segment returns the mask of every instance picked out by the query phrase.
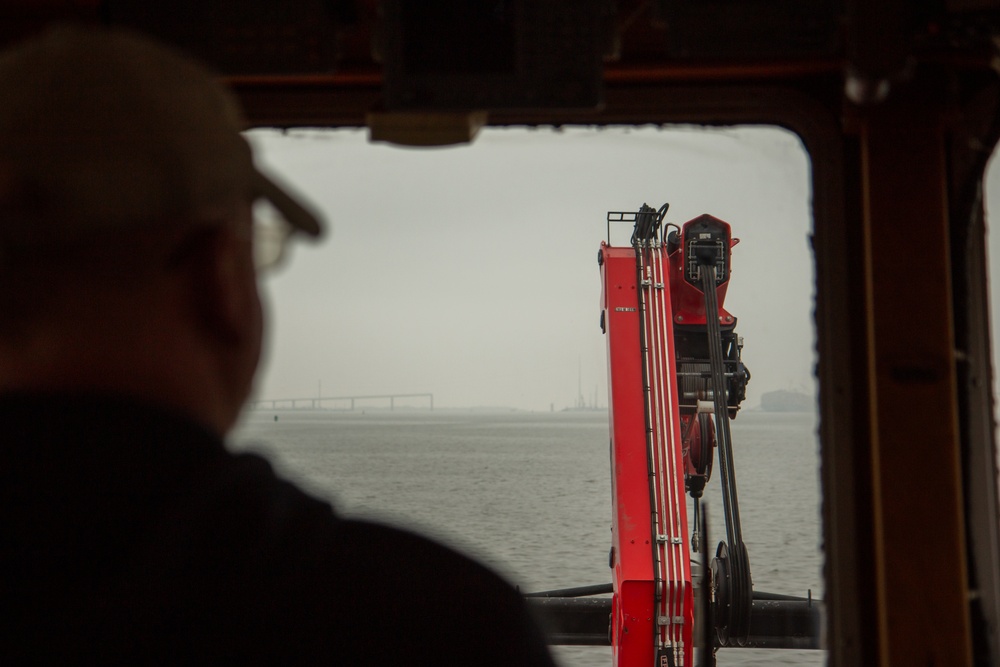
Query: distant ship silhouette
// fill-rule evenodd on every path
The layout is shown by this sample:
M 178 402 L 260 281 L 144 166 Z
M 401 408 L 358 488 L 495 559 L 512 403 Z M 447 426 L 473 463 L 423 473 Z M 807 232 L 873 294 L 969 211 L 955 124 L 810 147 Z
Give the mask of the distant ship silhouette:
M 761 409 L 765 411 L 774 412 L 810 412 L 817 409 L 817 402 L 815 397 L 804 393 L 784 390 L 779 390 L 762 394 L 761 399 Z

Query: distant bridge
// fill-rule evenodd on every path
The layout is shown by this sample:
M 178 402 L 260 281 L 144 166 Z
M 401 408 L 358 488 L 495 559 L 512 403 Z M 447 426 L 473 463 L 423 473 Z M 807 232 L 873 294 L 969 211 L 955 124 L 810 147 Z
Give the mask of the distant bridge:
M 388 400 L 390 411 L 395 409 L 397 399 L 418 398 L 427 398 L 430 411 L 434 409 L 433 393 L 405 393 L 399 394 L 336 396 L 252 400 L 248 402 L 252 409 L 270 409 L 274 410 L 285 409 L 320 409 L 324 407 L 338 407 L 338 404 L 349 403 L 349 410 L 356 410 L 356 401 L 379 400 Z

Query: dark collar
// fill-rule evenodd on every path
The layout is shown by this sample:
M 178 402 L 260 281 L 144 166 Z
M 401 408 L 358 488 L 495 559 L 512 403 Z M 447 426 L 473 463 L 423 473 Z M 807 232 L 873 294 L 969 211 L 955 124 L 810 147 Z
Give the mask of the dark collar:
M 112 566 L 140 539 L 147 523 L 204 479 L 213 475 L 232 460 L 217 437 L 193 421 L 161 408 L 120 396 L 81 394 L 0 394 L 0 521 L 9 557 L 20 557 L 19 568 L 61 571 L 76 568 L 89 572 Z
M 50 487 L 57 485 L 95 485 L 140 487 L 145 484 L 162 485 L 164 478 L 185 478 L 194 470 L 224 459 L 226 453 L 221 440 L 194 421 L 169 410 L 124 396 L 62 393 L 2 393 L 0 398 L 0 478 L 5 482 L 29 481 Z

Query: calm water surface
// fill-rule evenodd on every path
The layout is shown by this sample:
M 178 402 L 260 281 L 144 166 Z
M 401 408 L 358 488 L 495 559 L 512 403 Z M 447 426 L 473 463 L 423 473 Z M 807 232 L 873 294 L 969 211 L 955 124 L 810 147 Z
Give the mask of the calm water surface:
M 233 440 L 234 446 L 266 453 L 281 473 L 333 503 L 341 514 L 370 518 L 423 532 L 488 563 L 526 591 L 610 582 L 607 555 L 610 544 L 610 488 L 607 414 L 600 412 L 555 413 L 367 410 L 363 412 L 263 410 L 248 413 Z M 822 597 L 818 451 L 814 415 L 742 411 L 732 426 L 743 532 L 756 590 Z M 823 651 L 720 650 L 719 665 L 825 665 Z M 612 664 L 609 647 L 556 647 L 555 652 L 563 666 L 604 666 Z M 715 543 L 725 534 L 717 474 L 706 491 Z

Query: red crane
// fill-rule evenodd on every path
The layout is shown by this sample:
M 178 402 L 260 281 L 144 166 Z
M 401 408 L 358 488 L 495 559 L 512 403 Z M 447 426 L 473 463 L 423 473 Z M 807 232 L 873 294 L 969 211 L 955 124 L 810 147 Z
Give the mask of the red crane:
M 733 240 L 729 224 L 705 214 L 669 232 L 663 224 L 667 206 L 657 210 L 645 205 L 637 213 L 609 212 L 609 235 L 613 223 L 633 223 L 630 245 L 618 247 L 603 243 L 599 255 L 602 278 L 602 327 L 607 335 L 612 472 L 612 544 L 613 592 L 610 634 L 616 665 L 692 666 L 695 607 L 690 554 L 703 548 L 697 528 L 700 496 L 712 471 L 713 449 L 719 450 L 727 539 L 720 543 L 711 567 L 715 591 L 713 607 L 718 644 L 745 644 L 748 636 L 752 594 L 748 557 L 741 535 L 729 424 L 743 399 L 749 375 L 740 358 L 741 343 L 735 332 L 736 319 L 722 307 L 729 279 Z M 690 532 L 685 491 L 695 498 L 695 533 Z
M 678 226 L 664 223 L 667 204 L 658 210 L 643 204 L 639 211 L 608 213 L 608 239 L 613 226 L 633 225 L 629 245 L 602 243 L 598 258 L 602 277 L 601 327 L 607 337 L 612 491 L 612 583 L 525 594 L 545 626 L 552 644 L 612 645 L 615 666 L 624 667 L 714 667 L 718 647 L 820 648 L 820 600 L 753 590 L 748 553 L 742 537 L 730 425 L 745 397 L 750 374 L 741 358 L 742 340 L 736 333 L 736 318 L 723 307 L 730 276 L 732 248 L 736 243 L 729 224 L 706 213 Z M 712 473 L 716 450 L 726 533 L 711 558 L 700 499 Z M 686 494 L 693 498 L 690 522 Z M 692 567 L 693 555 L 699 555 L 700 568 Z

